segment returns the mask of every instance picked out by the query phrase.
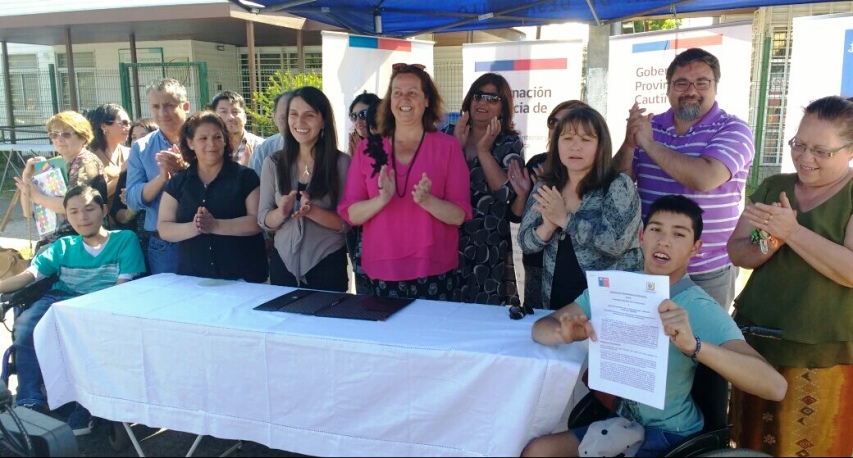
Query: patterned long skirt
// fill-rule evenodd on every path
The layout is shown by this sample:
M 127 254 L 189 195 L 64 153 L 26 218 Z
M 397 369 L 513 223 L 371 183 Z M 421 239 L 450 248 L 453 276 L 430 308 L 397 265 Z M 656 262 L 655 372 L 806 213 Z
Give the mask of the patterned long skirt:
M 777 368 L 788 382 L 787 394 L 782 402 L 768 401 L 733 388 L 730 409 L 730 422 L 734 425 L 732 437 L 738 447 L 756 450 L 775 456 L 851 456 L 853 452 L 853 365 L 824 368 Z

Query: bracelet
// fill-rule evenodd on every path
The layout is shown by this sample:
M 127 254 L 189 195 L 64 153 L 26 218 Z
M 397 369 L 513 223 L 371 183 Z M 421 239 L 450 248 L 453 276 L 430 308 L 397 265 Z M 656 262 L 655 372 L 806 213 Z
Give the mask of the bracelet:
M 699 337 L 694 334 L 694 337 L 696 341 L 696 347 L 692 354 L 690 357 L 693 362 L 697 362 L 697 358 L 698 354 L 701 349 L 701 341 Z

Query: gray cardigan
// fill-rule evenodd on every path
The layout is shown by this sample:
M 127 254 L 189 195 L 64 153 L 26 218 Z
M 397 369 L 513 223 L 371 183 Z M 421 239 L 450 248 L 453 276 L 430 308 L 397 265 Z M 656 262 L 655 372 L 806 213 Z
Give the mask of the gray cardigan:
M 569 233 L 581 270 L 610 270 L 637 271 L 643 269 L 643 257 L 639 242 L 639 231 L 641 227 L 641 210 L 639 197 L 633 181 L 626 174 L 619 174 L 607 189 L 599 189 L 584 196 L 577 212 L 570 215 L 567 226 L 559 230 L 547 241 L 543 241 L 535 232 L 536 228 L 543 223 L 543 216 L 532 207 L 536 202 L 533 196 L 544 182 L 536 183 L 527 201 L 518 234 L 518 242 L 523 252 L 529 254 L 544 250 L 542 285 L 542 307 L 547 309 L 549 304 L 558 249 L 560 232 L 565 231 Z
M 269 227 L 265 225 L 265 218 L 269 212 L 277 209 L 282 194 L 278 188 L 277 165 L 277 155 L 271 155 L 264 160 L 262 168 L 258 217 L 258 223 L 264 230 L 275 231 L 274 245 L 286 268 L 301 282 L 305 282 L 305 274 L 318 264 L 321 260 L 345 246 L 345 234 L 324 227 L 307 218 L 295 219 L 288 217 L 281 227 Z M 338 151 L 337 167 L 342 197 L 351 160 L 350 156 Z M 331 203 L 331 196 L 327 195 L 318 200 L 312 199 L 312 205 L 337 213 L 336 204 Z M 297 172 L 294 167 L 291 171 L 291 183 L 297 183 Z

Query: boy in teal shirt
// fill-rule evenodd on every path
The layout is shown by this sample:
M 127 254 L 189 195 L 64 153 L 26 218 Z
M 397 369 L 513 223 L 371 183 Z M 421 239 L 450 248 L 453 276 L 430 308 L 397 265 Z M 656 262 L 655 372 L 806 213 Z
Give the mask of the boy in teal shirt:
M 136 234 L 130 231 L 109 231 L 101 224 L 108 210 L 103 198 L 97 190 L 87 186 L 79 186 L 67 191 L 64 200 L 67 218 L 73 228 L 79 235 L 66 236 L 56 240 L 50 247 L 33 259 L 31 266 L 19 275 L 0 281 L 0 293 L 16 291 L 42 278 L 57 275 L 58 279 L 49 292 L 16 317 L 14 343 L 18 376 L 17 405 L 43 412 L 47 410 L 46 398 L 42 391 L 43 379 L 34 348 L 33 333 L 36 325 L 53 303 L 75 296 L 89 293 L 128 281 L 145 271 L 144 260 Z M 68 423 L 76 435 L 88 434 L 91 430 L 91 416 L 85 408 L 78 405 L 69 417 Z
M 665 333 L 670 337 L 669 362 L 664 410 L 660 410 L 634 401 L 617 399 L 616 414 L 643 425 L 646 435 L 637 456 L 659 456 L 668 448 L 703 428 L 703 419 L 690 394 L 696 367 L 699 361 L 717 372 L 738 388 L 767 399 L 782 400 L 788 385 L 782 376 L 745 342 L 737 326 L 728 314 L 706 293 L 690 281 L 686 271 L 690 260 L 701 248 L 702 211 L 696 203 L 682 195 L 667 195 L 652 203 L 640 239 L 645 260 L 643 273 L 668 276 L 674 296 L 662 302 L 658 309 Z M 572 303 L 537 321 L 533 328 L 533 340 L 546 345 L 556 345 L 587 339 L 597 340 L 589 318 L 590 312 L 588 289 Z M 535 438 L 525 448 L 521 456 L 578 456 L 579 436 L 585 431 L 580 429 Z

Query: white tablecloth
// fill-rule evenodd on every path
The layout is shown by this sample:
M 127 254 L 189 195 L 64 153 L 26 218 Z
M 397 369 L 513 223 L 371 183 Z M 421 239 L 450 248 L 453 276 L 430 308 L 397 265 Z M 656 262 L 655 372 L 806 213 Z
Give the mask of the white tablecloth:
M 286 313 L 256 311 L 252 308 L 285 292 L 290 288 L 160 274 L 55 304 L 36 328 L 35 343 L 52 409 L 70 401 L 79 401 L 98 417 L 230 439 L 251 440 L 274 448 L 312 455 L 442 456 L 517 456 L 530 439 L 554 431 L 569 399 L 587 350 L 585 343 L 550 348 L 531 341 L 530 326 L 540 314 L 517 321 L 510 320 L 505 307 L 417 300 L 385 322 L 324 318 Z

